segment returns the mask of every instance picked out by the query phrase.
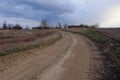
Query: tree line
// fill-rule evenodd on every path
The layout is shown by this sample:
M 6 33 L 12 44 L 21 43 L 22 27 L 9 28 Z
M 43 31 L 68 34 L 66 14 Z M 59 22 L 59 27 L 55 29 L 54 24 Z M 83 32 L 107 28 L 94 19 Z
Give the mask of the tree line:
M 99 27 L 99 26 L 98 22 L 97 24 L 89 25 L 85 24 L 75 25 L 69 25 L 66 27 L 64 28 L 95 28 Z
M 65 24 L 63 25 L 59 22 L 56 26 L 52 27 L 54 26 L 51 27 L 46 19 L 42 19 L 44 20 L 41 20 L 40 24 L 38 26 L 34 27 L 31 28 L 34 29 L 55 29 L 68 28 L 95 28 L 99 26 L 99 24 L 89 25 L 85 24 L 75 25 L 69 25 Z M 20 24 L 12 25 L 14 24 L 7 24 L 5 20 L 1 29 L 4 30 L 9 30 L 13 29 L 18 30 L 22 30 L 23 28 Z M 27 25 L 26 28 L 23 29 L 25 29 L 29 30 L 29 28 Z
M 26 29 L 30 29 L 27 25 L 24 29 L 20 24 L 13 25 L 15 24 L 7 24 L 7 22 L 5 20 L 1 28 L 0 29 L 5 30 L 9 30 L 13 29 L 18 30 Z M 47 20 L 43 19 L 45 20 L 41 20 L 41 22 L 38 26 L 34 27 L 31 28 L 33 29 L 51 29 L 52 27 L 51 28 Z
M 18 29 L 19 30 L 23 29 L 21 25 L 17 24 L 15 25 L 11 24 L 7 24 L 5 20 L 1 29 L 4 30 L 8 30 L 6 29 L 10 30 L 13 29 Z

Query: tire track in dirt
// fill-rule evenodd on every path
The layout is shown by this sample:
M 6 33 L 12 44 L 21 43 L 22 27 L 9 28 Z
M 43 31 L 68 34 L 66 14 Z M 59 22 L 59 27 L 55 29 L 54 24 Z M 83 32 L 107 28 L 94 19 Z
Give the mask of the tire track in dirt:
M 88 74 L 89 70 L 89 57 L 90 49 L 88 48 L 88 44 L 86 42 L 82 37 L 81 35 L 72 34 L 73 44 L 72 42 L 71 46 L 66 53 L 66 54 L 61 60 L 61 61 L 48 71 L 41 77 L 38 77 L 40 78 L 36 80 L 89 80 Z
M 73 42 L 68 50 L 65 55 L 60 62 L 56 65 L 44 76 L 39 80 L 58 80 L 59 79 L 61 74 L 63 73 L 64 69 L 63 67 L 62 69 L 62 65 L 67 58 L 69 58 L 70 54 L 71 56 L 72 50 L 76 44 L 77 42 L 76 38 L 73 38 L 75 36 L 72 36 L 73 41 Z

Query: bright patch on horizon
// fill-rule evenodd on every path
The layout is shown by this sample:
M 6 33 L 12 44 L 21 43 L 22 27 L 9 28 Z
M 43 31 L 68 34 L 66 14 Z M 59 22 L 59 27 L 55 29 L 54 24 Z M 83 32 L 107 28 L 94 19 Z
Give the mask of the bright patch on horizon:
M 114 27 L 112 28 L 116 27 L 120 27 L 120 6 L 115 6 L 113 7 L 105 13 L 104 17 L 103 18 L 103 19 L 100 24 L 101 24 L 100 27 L 106 27 L 104 28 L 109 27 Z

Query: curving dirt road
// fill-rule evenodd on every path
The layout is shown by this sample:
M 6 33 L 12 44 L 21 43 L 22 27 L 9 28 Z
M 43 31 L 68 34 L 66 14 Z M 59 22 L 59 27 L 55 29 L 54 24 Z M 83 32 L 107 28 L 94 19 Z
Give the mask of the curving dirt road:
M 10 67 L 10 68 L 3 72 L 0 72 L 0 80 L 88 80 L 89 62 L 89 56 L 90 50 L 87 43 L 82 36 L 79 35 L 66 32 L 62 32 L 63 37 L 64 38 L 54 44 L 48 47 L 42 49 L 38 49 L 37 51 L 31 53 L 37 54 L 36 55 L 36 56 L 23 60 L 14 66 Z

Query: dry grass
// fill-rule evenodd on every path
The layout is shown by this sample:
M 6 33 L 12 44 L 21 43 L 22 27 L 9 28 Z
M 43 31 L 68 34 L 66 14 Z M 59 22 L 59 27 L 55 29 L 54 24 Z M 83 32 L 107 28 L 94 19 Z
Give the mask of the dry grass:
M 18 52 L 23 50 L 27 50 L 38 47 L 38 46 L 44 42 L 45 41 L 44 38 L 45 37 L 50 35 L 56 32 L 52 30 L 16 30 L 18 31 L 14 30 L 1 30 L 0 33 L 0 45 L 1 43 L 0 48 L 0 54 L 1 56 L 6 54 L 7 52 L 7 54 L 12 53 Z

